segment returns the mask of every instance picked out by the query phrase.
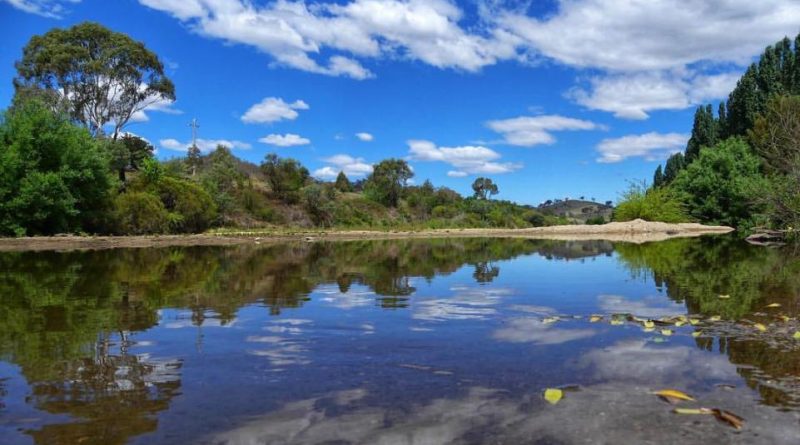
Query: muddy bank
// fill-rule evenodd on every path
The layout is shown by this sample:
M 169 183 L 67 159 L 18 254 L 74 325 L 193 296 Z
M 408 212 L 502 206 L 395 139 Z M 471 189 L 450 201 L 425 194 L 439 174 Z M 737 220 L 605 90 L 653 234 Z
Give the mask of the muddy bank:
M 311 230 L 303 231 L 273 230 L 230 232 L 217 234 L 142 236 L 71 236 L 13 238 L 0 238 L 0 251 L 51 250 L 86 250 L 116 248 L 135 248 L 169 246 L 218 246 L 242 244 L 293 241 L 384 239 L 463 237 L 507 237 L 566 240 L 602 240 L 639 243 L 657 241 L 678 237 L 691 237 L 704 235 L 729 233 L 735 229 L 722 226 L 706 226 L 698 224 L 671 224 L 636 220 L 628 222 L 599 225 L 573 225 L 520 229 L 449 229 L 406 231 L 365 231 Z

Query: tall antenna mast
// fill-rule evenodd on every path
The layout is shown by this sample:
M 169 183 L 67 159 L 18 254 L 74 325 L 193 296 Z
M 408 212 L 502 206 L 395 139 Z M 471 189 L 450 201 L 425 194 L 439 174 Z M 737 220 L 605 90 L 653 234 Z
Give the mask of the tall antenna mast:
M 198 123 L 196 118 L 193 118 L 190 124 L 189 125 L 192 129 L 192 146 L 196 146 L 197 134 L 197 129 L 200 127 Z

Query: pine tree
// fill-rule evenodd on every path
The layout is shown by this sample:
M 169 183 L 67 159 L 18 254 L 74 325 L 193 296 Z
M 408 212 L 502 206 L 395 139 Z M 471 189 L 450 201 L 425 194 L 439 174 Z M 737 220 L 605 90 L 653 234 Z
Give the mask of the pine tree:
M 340 171 L 336 179 L 335 184 L 335 188 L 339 191 L 343 193 L 351 192 L 353 188 L 351 183 L 346 175 L 343 171 Z
M 717 127 L 717 123 L 714 117 L 711 105 L 707 105 L 698 108 L 696 112 L 691 137 L 687 145 L 685 157 L 687 164 L 699 156 L 700 150 L 704 147 L 709 147 L 714 146 L 717 142 L 718 136 Z
M 666 165 L 664 172 L 663 184 L 668 184 L 672 182 L 678 175 L 685 165 L 684 155 L 681 153 L 676 153 L 667 160 Z
M 656 188 L 661 187 L 664 183 L 664 175 L 662 171 L 662 167 L 663 166 L 659 165 L 656 170 L 654 175 L 653 182 L 653 187 Z
M 191 174 L 191 176 L 195 176 L 197 171 L 201 164 L 201 154 L 200 150 L 196 145 L 192 145 L 188 150 L 187 155 L 187 165 Z

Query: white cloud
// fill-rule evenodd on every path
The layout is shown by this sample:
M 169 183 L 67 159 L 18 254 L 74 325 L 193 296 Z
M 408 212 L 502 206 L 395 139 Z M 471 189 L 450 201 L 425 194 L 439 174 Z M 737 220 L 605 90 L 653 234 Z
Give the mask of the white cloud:
M 247 149 L 252 148 L 250 144 L 236 140 L 214 139 L 207 139 L 197 138 L 197 147 L 203 152 L 209 152 L 214 150 L 218 145 L 222 145 L 232 149 Z M 162 139 L 158 142 L 162 148 L 177 151 L 187 151 L 190 146 L 191 148 L 191 141 L 187 142 L 181 142 L 173 138 Z
M 360 140 L 366 142 L 370 142 L 374 140 L 374 136 L 372 134 L 364 132 L 359 132 L 361 133 L 356 133 L 356 137 Z
M 278 134 L 271 134 L 265 137 L 259 139 L 259 142 L 270 145 L 285 147 L 300 146 L 310 144 L 310 140 L 295 134 L 288 133 L 284 135 Z
M 349 178 L 362 177 L 371 174 L 374 167 L 370 164 L 366 163 L 364 159 L 359 157 L 358 158 L 345 154 L 338 154 L 331 157 L 323 159 L 323 162 L 330 164 L 314 171 L 312 176 L 322 179 L 330 180 L 335 179 L 342 170 Z
M 596 160 L 601 163 L 616 163 L 631 157 L 642 157 L 648 160 L 660 160 L 684 149 L 689 138 L 688 134 L 670 133 L 666 134 L 651 132 L 640 135 L 630 135 L 618 138 L 605 139 L 597 146 L 597 150 L 602 156 Z
M 552 144 L 556 141 L 551 132 L 562 131 L 593 130 L 604 129 L 604 127 L 593 122 L 555 115 L 543 115 L 533 117 L 525 116 L 509 119 L 488 121 L 487 126 L 494 131 L 501 134 L 507 144 L 528 147 L 543 144 Z
M 254 105 L 240 118 L 244 123 L 268 123 L 277 122 L 283 120 L 293 120 L 297 118 L 299 114 L 297 110 L 308 110 L 310 107 L 304 101 L 300 100 L 290 103 L 285 102 L 282 98 L 269 97 L 262 100 L 261 102 Z
M 418 161 L 431 162 L 446 162 L 458 170 L 448 172 L 448 176 L 455 177 L 462 177 L 468 174 L 499 174 L 512 172 L 523 167 L 520 163 L 502 163 L 496 162 L 502 155 L 486 147 L 480 146 L 438 147 L 432 142 L 423 140 L 408 140 L 409 150 L 409 159 Z
M 793 0 L 726 0 L 722 2 L 710 0 L 653 0 L 641 1 L 597 0 L 559 0 L 557 13 L 538 19 L 515 13 L 500 13 L 496 23 L 513 33 L 538 53 L 570 66 L 620 71 L 666 70 L 684 67 L 700 61 L 746 63 L 767 45 L 787 35 L 796 35 L 800 21 L 800 3 Z
M 34 14 L 49 18 L 61 19 L 66 11 L 65 4 L 76 4 L 81 2 L 81 0 L 0 0 L 5 2 L 18 9 L 25 12 Z
M 739 77 L 739 73 L 728 73 L 716 75 L 705 75 L 685 76 L 680 73 L 653 72 L 593 77 L 590 81 L 589 89 L 575 88 L 566 95 L 578 103 L 590 109 L 612 112 L 618 118 L 641 120 L 649 118 L 648 112 L 660 110 L 679 110 L 714 99 L 723 98 L 733 89 Z
M 183 114 L 183 111 L 173 108 L 174 102 L 167 99 L 157 98 L 147 105 L 144 109 L 136 111 L 132 116 L 131 114 L 130 122 L 146 122 L 150 120 L 148 112 L 158 112 L 175 115 Z

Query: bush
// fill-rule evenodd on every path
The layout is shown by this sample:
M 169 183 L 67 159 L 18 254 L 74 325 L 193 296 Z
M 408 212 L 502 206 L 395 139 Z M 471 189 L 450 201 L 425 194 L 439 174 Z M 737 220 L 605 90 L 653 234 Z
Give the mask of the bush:
M 162 202 L 157 196 L 144 192 L 130 192 L 118 195 L 115 200 L 114 207 L 115 232 L 122 235 L 137 235 L 163 233 L 169 230 L 169 218 L 168 213 Z
M 589 225 L 602 225 L 606 223 L 606 221 L 604 217 L 603 216 L 597 215 L 586 220 L 586 224 Z
M 688 222 L 690 219 L 683 204 L 669 187 L 664 187 L 648 189 L 644 183 L 631 183 L 629 189 L 623 193 L 621 200 L 614 212 L 613 219 L 617 221 L 628 221 L 636 219 L 641 219 L 649 221 L 658 221 L 670 223 Z

